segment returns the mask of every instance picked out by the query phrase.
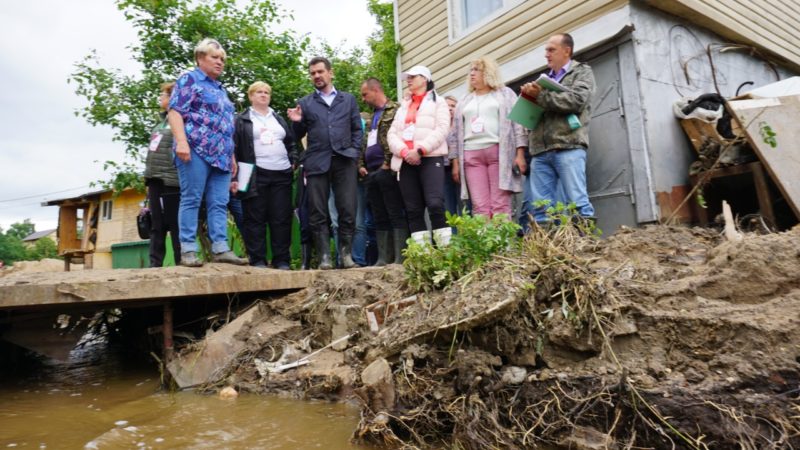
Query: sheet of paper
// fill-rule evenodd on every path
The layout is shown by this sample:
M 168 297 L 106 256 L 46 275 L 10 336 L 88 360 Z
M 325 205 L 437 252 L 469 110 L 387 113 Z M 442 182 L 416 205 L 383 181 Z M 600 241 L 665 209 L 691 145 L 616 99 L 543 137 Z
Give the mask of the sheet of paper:
M 254 164 L 243 162 L 238 162 L 238 170 L 237 177 L 238 187 L 238 191 L 244 192 L 248 191 L 251 176 L 255 166 Z

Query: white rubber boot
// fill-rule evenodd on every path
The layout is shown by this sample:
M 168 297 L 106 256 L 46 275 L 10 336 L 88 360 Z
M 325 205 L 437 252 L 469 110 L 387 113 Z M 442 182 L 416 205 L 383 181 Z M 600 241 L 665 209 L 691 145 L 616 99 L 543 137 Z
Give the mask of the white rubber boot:
M 436 243 L 437 247 L 442 248 L 448 246 L 450 242 L 452 234 L 452 228 L 448 227 L 433 230 L 433 236 Z
M 431 245 L 431 234 L 426 230 L 420 231 L 411 233 L 411 237 L 417 244 L 422 245 Z

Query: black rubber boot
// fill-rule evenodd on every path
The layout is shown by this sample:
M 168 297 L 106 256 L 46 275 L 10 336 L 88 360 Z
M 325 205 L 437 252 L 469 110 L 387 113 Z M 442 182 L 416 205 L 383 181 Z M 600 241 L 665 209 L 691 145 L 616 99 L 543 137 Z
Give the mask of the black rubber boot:
M 376 235 L 378 251 L 378 257 L 374 265 L 377 266 L 385 266 L 393 261 L 393 252 L 394 250 L 392 246 L 392 231 L 388 230 L 377 230 Z
M 410 235 L 409 230 L 404 228 L 402 229 L 393 229 L 393 236 L 394 258 L 393 263 L 398 264 L 402 264 L 404 260 L 402 252 L 406 247 L 406 242 Z
M 318 268 L 321 270 L 328 270 L 333 268 L 330 255 L 330 236 L 327 230 L 314 234 L 314 240 L 319 259 L 319 264 Z
M 301 249 L 302 254 L 301 256 L 302 260 L 301 265 L 301 270 L 307 270 L 311 269 L 312 249 L 312 245 L 307 243 L 308 244 L 302 244 Z
M 341 262 L 343 268 L 347 269 L 351 268 L 356 267 L 356 265 L 352 258 L 352 235 L 345 235 L 339 234 L 339 249 Z

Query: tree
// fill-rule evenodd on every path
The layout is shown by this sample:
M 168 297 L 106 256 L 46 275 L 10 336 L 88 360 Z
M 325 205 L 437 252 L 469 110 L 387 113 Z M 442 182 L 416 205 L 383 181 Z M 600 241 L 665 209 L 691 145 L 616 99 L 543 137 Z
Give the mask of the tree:
M 57 245 L 53 240 L 48 237 L 42 237 L 35 242 L 34 246 L 28 250 L 27 260 L 39 260 L 47 258 L 56 258 L 58 255 Z
M 22 243 L 21 239 L 13 234 L 7 233 L 3 233 L 2 228 L 0 228 L 0 261 L 10 265 L 17 261 L 26 260 L 26 250 Z
M 99 183 L 106 188 L 112 188 L 119 192 L 129 186 L 144 189 L 139 173 L 150 131 L 158 119 L 157 95 L 160 83 L 175 80 L 180 74 L 194 67 L 193 48 L 203 37 L 212 37 L 218 40 L 227 51 L 226 69 L 219 80 L 226 86 L 238 110 L 246 106 L 246 89 L 253 81 L 262 80 L 273 86 L 272 106 L 278 111 L 294 105 L 296 98 L 306 90 L 307 79 L 302 56 L 308 45 L 308 38 L 298 40 L 290 32 L 276 33 L 270 31 L 272 25 L 288 17 L 270 0 L 251 0 L 242 7 L 237 7 L 236 0 L 212 0 L 201 2 L 186 0 L 117 0 L 117 6 L 136 29 L 139 42 L 128 47 L 134 60 L 142 65 L 141 73 L 134 75 L 123 74 L 119 69 L 104 68 L 94 51 L 75 65 L 70 81 L 76 83 L 76 93 L 88 100 L 88 105 L 75 112 L 93 125 L 108 125 L 114 129 L 114 140 L 124 143 L 127 157 L 125 161 L 106 161 L 104 168 L 111 171 L 112 180 Z
M 31 234 L 35 232 L 35 224 L 31 223 L 30 219 L 25 219 L 22 223 L 18 222 L 10 225 L 9 230 L 6 232 L 6 236 L 10 236 L 15 237 L 21 241 L 23 239 Z
M 368 0 L 368 11 L 374 16 L 378 24 L 378 29 L 374 31 L 368 39 L 368 44 L 371 54 L 367 70 L 370 75 L 378 79 L 383 83 L 385 92 L 390 99 L 397 99 L 397 57 L 402 48 L 395 38 L 394 15 L 392 2 L 387 3 L 376 0 Z

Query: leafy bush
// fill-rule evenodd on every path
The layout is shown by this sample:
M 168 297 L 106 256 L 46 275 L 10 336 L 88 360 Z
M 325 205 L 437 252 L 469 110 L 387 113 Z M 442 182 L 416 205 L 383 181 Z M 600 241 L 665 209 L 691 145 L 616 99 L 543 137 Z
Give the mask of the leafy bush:
M 408 248 L 404 251 L 405 259 L 404 266 L 409 284 L 416 289 L 430 290 L 443 288 L 467 274 L 477 269 L 497 254 L 518 246 L 517 232 L 520 226 L 510 221 L 505 215 L 497 215 L 490 220 L 483 216 L 454 216 L 447 213 L 448 224 L 458 230 L 453 235 L 449 246 L 443 248 L 433 247 L 428 244 L 421 245 L 409 240 Z

